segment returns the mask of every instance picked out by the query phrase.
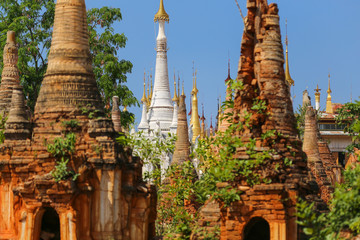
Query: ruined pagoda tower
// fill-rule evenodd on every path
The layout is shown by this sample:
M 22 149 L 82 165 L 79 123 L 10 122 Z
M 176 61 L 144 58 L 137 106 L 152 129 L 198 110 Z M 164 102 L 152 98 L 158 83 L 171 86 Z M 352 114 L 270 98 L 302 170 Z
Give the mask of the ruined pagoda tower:
M 192 100 L 191 104 L 192 108 L 191 115 L 191 122 L 192 132 L 191 141 L 194 145 L 195 143 L 197 138 L 200 137 L 201 131 L 199 115 L 198 106 L 198 97 L 197 95 L 199 91 L 198 92 L 197 85 L 197 72 L 195 69 L 193 83 L 193 88 L 191 94 L 191 100 Z
M 150 213 L 151 191 L 142 181 L 141 163 L 140 159 L 133 157 L 130 149 L 125 148 L 116 142 L 117 132 L 113 128 L 119 129 L 120 116 L 117 109 L 113 109 L 113 120 L 103 117 L 103 106 L 93 73 L 87 28 L 85 0 L 58 0 L 56 4 L 53 36 L 49 56 L 48 68 L 41 87 L 33 118 L 30 123 L 25 112 L 24 97 L 20 87 L 13 88 L 8 120 L 5 127 L 5 142 L 0 147 L 0 239 L 17 239 L 21 240 L 38 239 L 74 240 L 147 239 L 152 237 L 154 220 Z M 51 145 L 60 153 L 61 157 L 49 150 Z M 56 176 L 61 165 L 65 173 Z M 64 141 L 72 150 L 63 149 Z
M 169 21 L 169 16 L 166 12 L 164 7 L 163 0 L 160 0 L 160 6 L 158 11 L 154 18 L 154 21 L 159 23 L 158 35 L 156 40 L 157 44 L 156 49 L 157 53 L 156 60 L 155 76 L 153 94 L 151 100 L 149 111 L 149 116 L 148 120 L 149 122 L 150 130 L 160 128 L 161 132 L 166 133 L 170 132 L 170 127 L 172 123 L 174 107 L 173 108 L 172 102 L 169 83 L 167 55 L 168 48 L 167 47 L 167 38 L 165 34 L 165 23 Z
M 235 201 L 228 207 L 222 202 L 211 199 L 201 208 L 199 224 L 209 232 L 214 231 L 216 225 L 220 227 L 220 239 L 233 239 L 248 240 L 252 239 L 271 240 L 298 240 L 301 233 L 295 216 L 297 199 L 304 198 L 313 202 L 318 209 L 326 209 L 326 204 L 318 196 L 329 191 L 321 191 L 316 182 L 309 178 L 311 174 L 308 169 L 306 156 L 302 150 L 302 143 L 298 137 L 290 94 L 290 90 L 284 67 L 284 55 L 281 37 L 277 4 L 268 4 L 266 0 L 247 0 L 248 13 L 241 44 L 241 53 L 236 81 L 241 82 L 243 87 L 234 90 L 234 100 L 233 115 L 230 119 L 233 128 L 228 128 L 229 134 L 242 141 L 236 148 L 233 159 L 240 166 L 237 170 L 239 175 L 232 181 L 217 184 L 217 188 L 221 189 L 227 186 L 232 186 L 241 192 L 239 201 Z M 243 172 L 243 168 L 252 173 Z M 256 161 L 261 163 L 256 167 Z M 249 166 L 249 169 L 241 166 Z

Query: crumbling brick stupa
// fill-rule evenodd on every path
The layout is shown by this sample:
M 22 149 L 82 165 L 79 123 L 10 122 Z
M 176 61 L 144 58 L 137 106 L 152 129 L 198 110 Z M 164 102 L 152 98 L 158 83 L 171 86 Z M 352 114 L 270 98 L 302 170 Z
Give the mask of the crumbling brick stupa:
M 238 129 L 233 133 L 241 138 L 244 146 L 237 148 L 234 158 L 250 162 L 256 154 L 270 153 L 270 157 L 266 157 L 263 164 L 253 171 L 268 183 L 250 185 L 245 177 L 238 177 L 235 183 L 236 187 L 242 191 L 241 200 L 233 202 L 228 208 L 221 203 L 210 199 L 200 211 L 200 226 L 206 228 L 208 232 L 214 231 L 218 225 L 220 229 L 220 239 L 239 239 L 248 240 L 252 239 L 287 240 L 302 239 L 300 230 L 296 222 L 296 202 L 299 197 L 314 202 L 318 210 L 327 210 L 326 204 L 321 198 L 322 193 L 328 194 L 330 189 L 327 181 L 321 192 L 317 182 L 318 178 L 310 177 L 312 173 L 308 168 L 306 155 L 302 150 L 302 143 L 298 136 L 296 128 L 289 87 L 285 80 L 284 63 L 284 56 L 279 23 L 278 6 L 274 3 L 268 4 L 266 0 L 247 0 L 248 16 L 244 19 L 245 27 L 241 45 L 241 54 L 238 71 L 237 81 L 241 81 L 244 86 L 234 94 L 234 116 L 231 122 L 236 124 L 241 122 L 243 127 Z M 255 145 L 250 156 L 247 144 L 251 143 Z M 266 109 L 259 110 L 259 106 L 265 106 Z M 218 184 L 218 188 L 222 188 L 225 184 Z
M 85 0 L 58 0 L 56 4 L 54 27 L 47 72 L 44 78 L 34 112 L 34 117 L 30 119 L 25 107 L 23 92 L 18 82 L 19 74 L 16 67 L 17 55 L 14 33 L 10 33 L 5 51 L 6 56 L 0 91 L 0 96 L 6 95 L 6 103 L 0 102 L 0 106 L 8 115 L 5 132 L 5 142 L 0 147 L 0 239 L 18 239 L 26 240 L 35 239 L 88 240 L 129 239 L 138 240 L 150 238 L 153 233 L 154 219 L 151 189 L 142 180 L 142 165 L 139 158 L 132 157 L 131 150 L 119 145 L 116 141 L 117 133 L 111 120 L 103 117 L 103 106 L 93 73 L 90 53 L 86 19 Z M 71 175 L 64 175 L 60 181 L 55 181 L 52 173 L 59 162 L 55 155 L 49 152 L 47 146 L 60 139 L 64 140 L 69 133 L 75 133 L 75 149 L 67 156 L 69 160 L 67 167 Z M 112 116 L 118 130 L 119 128 L 119 113 Z

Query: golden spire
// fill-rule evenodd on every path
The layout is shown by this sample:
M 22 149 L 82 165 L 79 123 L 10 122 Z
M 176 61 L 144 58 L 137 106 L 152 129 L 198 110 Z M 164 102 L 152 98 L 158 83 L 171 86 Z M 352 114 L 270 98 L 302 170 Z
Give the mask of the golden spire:
M 127 105 L 124 105 L 124 107 L 123 112 L 127 112 Z
M 150 101 L 151 101 L 153 94 L 153 83 L 152 74 L 152 70 L 151 68 L 150 79 L 150 85 L 151 83 L 150 88 L 151 89 L 150 92 L 151 90 L 150 95 Z
M 176 80 L 176 76 L 174 71 L 174 96 L 172 100 L 172 101 L 177 103 L 178 106 L 179 103 L 179 98 L 177 94 Z
M 327 98 L 326 109 L 326 113 L 328 113 L 332 114 L 333 112 L 332 102 L 331 98 L 331 94 L 332 92 L 330 88 L 330 74 L 329 72 L 328 79 L 328 87 L 327 94 L 328 92 Z
M 286 62 L 285 75 L 285 79 L 287 83 L 290 87 L 293 86 L 294 86 L 294 80 L 291 78 L 289 68 L 288 50 L 288 43 L 287 26 L 287 19 L 286 21 L 286 37 L 285 41 L 286 47 Z
M 160 4 L 158 12 L 155 14 L 154 21 L 156 22 L 162 20 L 169 22 L 169 16 L 166 12 L 164 7 L 163 0 L 160 0 Z
M 193 135 L 192 142 L 195 143 L 196 139 L 201 133 L 199 117 L 198 110 L 198 101 L 197 96 L 198 90 L 196 86 L 197 71 L 195 70 L 194 80 L 194 84 L 192 92 L 193 97 L 192 100 L 192 115 L 191 115 L 193 127 Z
M 193 82 L 193 86 L 192 93 L 197 99 L 198 88 L 197 90 L 197 70 L 195 70 L 195 74 Z
M 184 80 L 182 83 L 182 91 L 181 96 L 185 96 L 184 89 Z
M 150 91 L 150 87 L 149 89 L 150 83 L 150 78 L 148 75 L 147 93 L 148 97 L 147 95 L 147 106 L 149 107 L 151 102 Z
M 192 103 L 194 96 L 193 90 L 192 89 L 190 96 L 190 112 L 191 114 L 190 119 L 190 123 L 188 124 L 193 125 L 193 121 L 192 106 L 193 108 Z M 194 66 L 194 60 L 193 62 L 193 69 L 192 67 L 193 73 L 192 72 L 193 80 L 193 89 L 194 87 L 194 71 L 195 73 Z
M 147 104 L 148 98 L 147 100 L 146 93 L 146 73 L 144 69 L 144 88 L 143 95 L 141 100 L 143 104 Z

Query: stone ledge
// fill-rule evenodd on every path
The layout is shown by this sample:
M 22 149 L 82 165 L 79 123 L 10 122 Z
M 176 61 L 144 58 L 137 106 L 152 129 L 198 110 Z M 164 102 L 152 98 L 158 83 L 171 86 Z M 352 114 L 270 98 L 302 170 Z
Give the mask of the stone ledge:
M 23 165 L 28 164 L 34 161 L 33 159 L 16 158 L 15 158 L 13 158 L 9 161 L 7 162 L 11 165 Z
M 253 187 L 254 191 L 280 191 L 285 189 L 285 185 L 283 184 L 271 184 L 267 185 L 261 184 L 263 185 L 256 185 Z

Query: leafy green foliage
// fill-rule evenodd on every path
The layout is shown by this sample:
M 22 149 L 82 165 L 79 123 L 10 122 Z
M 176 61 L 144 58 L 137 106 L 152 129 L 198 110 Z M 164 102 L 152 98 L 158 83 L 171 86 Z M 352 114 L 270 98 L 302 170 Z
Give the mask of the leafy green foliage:
M 93 109 L 91 105 L 89 104 L 85 105 L 87 106 L 81 106 L 80 109 L 82 113 L 83 114 L 87 114 L 89 119 L 93 119 L 97 117 L 98 117 L 98 116 L 100 112 L 101 111 L 97 109 Z
M 133 154 L 139 157 L 143 160 L 143 164 L 151 167 L 153 171 L 148 171 L 144 173 L 144 177 L 146 181 L 150 181 L 159 189 L 161 185 L 161 179 L 165 176 L 160 167 L 162 159 L 167 155 L 170 155 L 174 152 L 176 137 L 175 135 L 169 134 L 167 138 L 162 137 L 159 132 L 153 132 L 151 138 L 144 136 L 143 132 L 138 132 L 133 135 L 122 135 L 116 139 L 121 145 L 125 145 L 130 146 L 133 150 Z
M 66 138 L 61 137 L 55 138 L 53 142 L 53 144 L 48 144 L 47 147 L 47 151 L 57 158 L 59 157 L 63 157 L 68 156 L 74 153 L 75 151 L 76 135 L 73 133 L 69 133 L 64 137 Z
M 338 112 L 336 119 L 338 125 L 345 125 L 344 132 L 350 134 L 352 137 L 352 144 L 347 147 L 348 152 L 353 152 L 354 148 L 360 148 L 359 139 L 360 141 L 360 135 L 359 137 L 360 129 L 360 119 L 359 121 L 360 113 L 360 101 L 355 101 L 355 103 L 347 103 L 342 107 L 337 110 Z
M 55 180 L 57 182 L 71 178 L 74 182 L 79 175 L 74 172 L 75 171 L 69 170 L 68 166 L 67 166 L 71 156 L 73 155 L 75 151 L 76 135 L 73 133 L 67 133 L 65 138 L 61 137 L 55 138 L 52 144 L 47 144 L 47 151 L 51 154 L 56 158 L 56 164 L 55 168 L 51 173 Z
M 157 210 L 158 217 L 156 221 L 158 235 L 161 235 L 169 237 L 174 233 L 180 235 L 180 239 L 190 239 L 190 234 L 192 233 L 194 225 L 198 217 L 197 213 L 189 211 L 189 205 L 194 199 L 194 191 L 193 184 L 196 176 L 194 176 L 195 170 L 191 161 L 186 161 L 179 165 L 171 165 L 166 174 L 166 183 L 161 185 L 158 192 L 159 194 L 159 204 Z
M 67 165 L 69 161 L 69 159 L 61 158 L 58 162 L 57 160 L 57 165 L 56 165 L 54 170 L 51 173 L 54 178 L 55 181 L 58 182 L 62 180 L 65 180 L 71 177 L 72 181 L 76 181 L 77 177 L 81 174 L 76 174 L 72 171 L 69 171 Z
M 263 100 L 255 99 L 255 100 L 251 108 L 251 109 L 256 111 L 260 114 L 264 114 L 267 108 L 266 102 Z
M 67 121 L 63 121 L 62 123 L 63 127 L 67 128 L 74 129 L 78 127 L 79 127 L 79 122 L 76 120 L 72 120 L 74 119 Z
M 252 112 L 243 112 L 242 121 L 233 123 L 234 111 L 224 111 L 223 119 L 232 123 L 225 132 L 218 132 L 216 136 L 200 140 L 192 156 L 201 162 L 196 170 L 192 161 L 186 161 L 178 165 L 171 165 L 164 175 L 159 166 L 162 155 L 173 151 L 173 142 L 165 144 L 160 136 L 156 136 L 152 139 L 148 139 L 140 133 L 135 137 L 122 136 L 117 139 L 120 143 L 132 146 L 135 154 L 145 160 L 145 162 L 154 166 L 154 171 L 146 174 L 146 178 L 151 181 L 157 186 L 158 194 L 157 220 L 156 225 L 158 235 L 179 239 L 190 239 L 190 234 L 195 234 L 202 239 L 219 239 L 219 231 L 208 232 L 206 227 L 197 225 L 199 217 L 195 208 L 203 204 L 210 199 L 218 201 L 225 207 L 231 206 L 232 202 L 241 200 L 242 192 L 237 189 L 238 180 L 246 180 L 250 186 L 261 183 L 269 184 L 272 180 L 262 176 L 258 170 L 277 153 L 273 150 L 258 151 L 256 138 L 244 143 L 237 133 L 242 131 L 245 125 L 251 129 L 253 114 L 266 115 L 267 104 L 262 100 L 254 99 Z M 282 136 L 273 129 L 261 135 L 261 140 L 275 141 Z M 242 89 L 243 85 L 241 81 L 229 80 L 229 95 Z M 225 109 L 234 107 L 233 97 L 229 96 L 221 107 Z M 239 159 L 234 156 L 240 148 L 248 155 L 248 159 Z M 292 165 L 291 160 L 285 158 L 284 162 L 279 162 L 277 167 Z M 201 176 L 197 178 L 196 171 L 201 172 Z M 164 176 L 166 184 L 161 184 Z
M 113 24 L 123 19 L 119 8 L 104 7 L 99 9 L 91 9 L 87 12 L 89 28 L 91 53 L 93 57 L 93 63 L 94 71 L 100 91 L 101 95 L 106 106 L 110 106 L 111 102 L 113 96 L 118 96 L 120 101 L 120 105 L 125 106 L 139 106 L 137 99 L 135 97 L 125 84 L 127 80 L 126 74 L 131 72 L 133 64 L 129 61 L 123 60 L 119 60 L 118 53 L 120 49 L 125 47 L 127 39 L 124 34 L 116 33 L 113 27 Z
M 25 96 L 28 105 L 33 111 L 43 78 L 47 68 L 48 59 L 47 59 L 51 43 L 52 26 L 54 21 L 55 5 L 55 0 L 5 0 L 0 2 L 0 72 L 2 71 L 3 65 L 3 51 L 6 41 L 6 35 L 7 31 L 11 30 L 16 32 L 17 40 L 19 47 L 19 61 L 18 65 Z M 119 34 L 114 30 L 113 25 L 122 19 L 121 13 L 119 8 L 114 8 L 105 7 L 98 9 L 96 8 L 88 10 L 87 14 L 89 27 L 90 45 L 90 49 L 93 59 L 93 66 L 96 79 L 102 97 L 107 110 L 110 111 L 111 102 L 112 96 L 118 95 L 122 106 L 138 106 L 138 102 L 132 93 L 125 84 L 127 80 L 126 74 L 131 73 L 132 66 L 131 62 L 119 59 L 119 50 L 125 47 L 127 39 L 124 34 Z M 124 117 L 124 121 L 133 121 L 133 118 Z
M 300 200 L 297 206 L 298 223 L 304 227 L 305 234 L 311 236 L 310 240 L 321 239 L 330 239 L 328 240 L 342 239 L 340 233 L 343 232 L 350 232 L 351 236 L 356 236 L 360 234 L 360 177 L 360 166 L 358 165 L 352 169 L 346 169 L 343 173 L 344 183 L 336 185 L 333 197 L 330 203 L 330 213 L 316 214 L 313 203 L 311 204 Z

